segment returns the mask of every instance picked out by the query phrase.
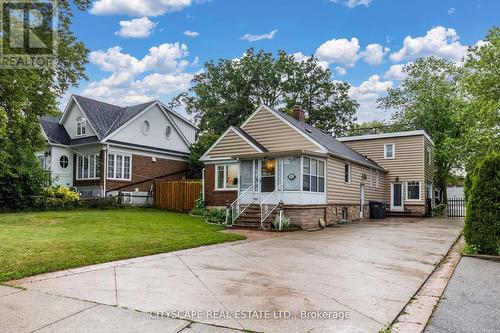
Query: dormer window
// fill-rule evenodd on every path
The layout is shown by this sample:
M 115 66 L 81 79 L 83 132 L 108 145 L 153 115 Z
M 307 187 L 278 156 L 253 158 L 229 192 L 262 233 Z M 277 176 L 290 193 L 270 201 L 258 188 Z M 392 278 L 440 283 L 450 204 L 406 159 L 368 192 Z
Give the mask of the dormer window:
M 86 123 L 87 123 L 85 118 L 81 117 L 80 116 L 77 120 L 77 131 L 76 135 L 79 136 L 85 135 L 86 133 Z

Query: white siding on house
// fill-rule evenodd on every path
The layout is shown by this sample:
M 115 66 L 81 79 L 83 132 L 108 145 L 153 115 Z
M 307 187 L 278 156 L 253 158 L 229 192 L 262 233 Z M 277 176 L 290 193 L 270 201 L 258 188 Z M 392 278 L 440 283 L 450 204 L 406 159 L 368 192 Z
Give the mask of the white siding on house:
M 196 140 L 196 128 L 186 121 L 179 116 L 172 112 L 168 114 L 172 116 L 174 122 L 175 122 L 179 129 L 183 134 L 189 142 L 191 144 L 195 142 Z
M 52 176 L 54 185 L 59 185 L 67 187 L 73 187 L 73 152 L 69 149 L 64 147 L 52 146 L 51 149 L 51 160 L 50 169 Z M 68 159 L 68 165 L 66 168 L 62 168 L 60 164 L 60 160 L 62 156 L 66 156 Z
M 173 125 L 160 108 L 156 105 L 155 105 L 135 119 L 107 140 L 111 140 L 147 146 L 153 148 L 157 148 L 173 150 L 181 152 L 189 152 L 189 148 L 187 144 L 182 138 Z M 145 135 L 142 131 L 142 125 L 144 121 L 148 121 L 150 125 L 149 134 Z M 166 138 L 165 133 L 167 126 L 171 126 L 171 135 L 169 139 Z
M 66 116 L 63 124 L 68 134 L 72 139 L 84 137 L 94 136 L 97 134 L 93 130 L 89 122 L 87 120 L 86 130 L 86 134 L 81 136 L 77 136 L 77 119 L 81 117 L 85 117 L 81 110 L 75 102 L 71 101 L 71 105 Z

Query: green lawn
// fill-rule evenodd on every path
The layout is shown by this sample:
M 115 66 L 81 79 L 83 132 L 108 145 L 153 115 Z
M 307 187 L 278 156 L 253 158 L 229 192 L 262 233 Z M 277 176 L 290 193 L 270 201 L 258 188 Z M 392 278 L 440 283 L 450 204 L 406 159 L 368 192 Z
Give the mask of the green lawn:
M 81 210 L 61 212 L 22 213 L 0 214 L 0 282 L 46 272 L 135 257 L 243 239 L 243 236 L 220 232 L 222 227 L 207 224 L 201 218 L 193 217 L 183 214 L 154 209 L 138 209 L 131 208 L 119 210 Z

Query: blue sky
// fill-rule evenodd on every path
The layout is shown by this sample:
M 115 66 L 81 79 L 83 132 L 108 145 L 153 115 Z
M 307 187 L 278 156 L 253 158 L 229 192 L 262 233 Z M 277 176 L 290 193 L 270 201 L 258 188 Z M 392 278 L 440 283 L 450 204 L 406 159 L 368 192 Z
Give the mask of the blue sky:
M 491 0 L 435 1 L 343 0 L 260 1 L 228 0 L 96 0 L 88 12 L 75 12 L 73 28 L 77 36 L 92 51 L 87 69 L 88 81 L 82 81 L 79 87 L 71 89 L 69 93 L 75 93 L 121 105 L 128 105 L 156 99 L 168 102 L 172 96 L 188 88 L 193 74 L 201 70 L 205 61 L 240 57 L 249 47 L 274 52 L 281 49 L 296 55 L 297 61 L 314 53 L 321 61 L 321 65 L 330 67 L 334 79 L 349 82 L 352 86 L 351 95 L 361 103 L 358 115 L 359 120 L 390 119 L 390 113 L 375 109 L 375 100 L 383 94 L 388 87 L 397 87 L 401 78 L 400 67 L 421 56 L 434 55 L 460 63 L 467 46 L 475 44 L 483 38 L 489 28 L 500 23 L 500 1 Z

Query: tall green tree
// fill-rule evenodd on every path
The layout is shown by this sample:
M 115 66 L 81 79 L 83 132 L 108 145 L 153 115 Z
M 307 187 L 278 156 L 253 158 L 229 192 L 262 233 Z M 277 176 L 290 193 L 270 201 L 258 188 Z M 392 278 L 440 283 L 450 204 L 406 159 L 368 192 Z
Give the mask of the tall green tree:
M 210 135 L 209 139 L 204 140 L 205 145 L 221 134 L 231 125 L 238 126 L 259 106 L 263 104 L 280 111 L 289 112 L 296 106 L 302 107 L 306 114 L 305 122 L 336 135 L 344 135 L 354 122 L 358 103 L 348 96 L 349 84 L 333 81 L 330 71 L 318 65 L 317 59 L 312 57 L 300 62 L 292 55 L 280 50 L 275 58 L 271 53 L 249 49 L 242 58 L 235 60 L 225 59 L 205 63 L 205 70 L 194 77 L 193 84 L 189 94 L 183 94 L 180 99 L 185 105 L 187 112 L 192 115 L 199 124 L 201 135 Z M 192 161 L 200 157 L 198 146 L 192 153 Z
M 72 15 L 71 4 L 68 0 L 52 1 L 55 7 L 52 15 L 58 15 L 58 24 L 56 33 L 58 38 L 57 51 L 52 62 L 37 68 L 27 69 L 0 69 L 0 116 L 4 125 L 0 127 L 0 209 L 19 209 L 29 206 L 34 195 L 38 193 L 43 183 L 44 175 L 34 155 L 36 151 L 43 149 L 43 141 L 40 133 L 39 120 L 40 116 L 56 113 L 57 107 L 57 99 L 66 92 L 69 86 L 76 86 L 79 79 L 85 78 L 84 69 L 87 57 L 88 51 L 82 43 L 78 41 L 70 29 Z M 45 24 L 37 28 L 37 35 L 42 36 L 49 36 L 53 33 L 51 25 Z M 73 0 L 76 7 L 83 10 L 88 8 L 91 0 Z M 2 31 L 4 37 L 9 37 L 10 31 Z M 4 51 L 8 48 L 7 43 L 3 43 Z
M 353 125 L 358 103 L 347 95 L 350 85 L 333 81 L 330 71 L 319 66 L 316 59 L 312 57 L 304 61 L 299 61 L 292 55 L 287 54 L 283 51 L 279 51 L 276 57 L 269 53 L 262 51 L 256 53 L 250 48 L 241 59 L 236 60 L 220 59 L 217 63 L 211 62 L 205 63 L 205 71 L 194 77 L 190 95 L 186 95 L 184 100 L 188 113 L 192 114 L 199 123 L 201 131 L 207 131 L 217 135 L 222 133 L 231 125 L 239 125 L 261 104 L 289 113 L 295 106 L 299 106 L 306 112 L 306 122 L 324 130 L 336 134 L 344 134 L 349 127 Z
M 465 104 L 461 84 L 464 72 L 461 67 L 449 61 L 432 57 L 418 59 L 412 64 L 404 66 L 405 78 L 399 87 L 388 90 L 388 94 L 378 100 L 378 107 L 386 109 L 396 109 L 393 119 L 395 125 L 408 126 L 408 125 L 425 130 L 432 138 L 435 144 L 434 154 L 433 152 L 435 181 L 441 188 L 445 190 L 451 169 L 456 167 L 458 162 L 457 151 L 454 147 L 461 131 L 460 112 Z M 445 197 L 446 191 L 441 191 Z
M 496 27 L 490 30 L 482 43 L 469 49 L 469 53 L 465 63 L 466 72 L 462 84 L 467 96 L 468 102 L 461 113 L 462 131 L 460 139 L 457 145 L 465 168 L 469 171 L 473 169 L 480 159 L 493 152 L 500 152 L 500 32 L 500 28 Z

